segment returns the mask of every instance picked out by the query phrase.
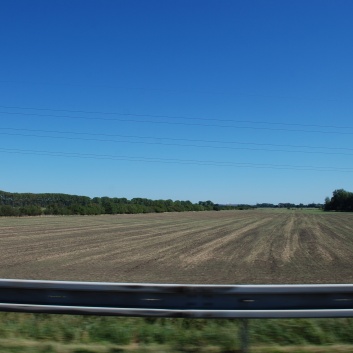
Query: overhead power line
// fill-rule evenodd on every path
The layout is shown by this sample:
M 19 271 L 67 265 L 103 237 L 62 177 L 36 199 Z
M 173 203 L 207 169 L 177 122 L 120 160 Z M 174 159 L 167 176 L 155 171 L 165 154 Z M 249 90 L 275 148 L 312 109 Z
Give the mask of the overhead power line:
M 147 136 L 127 135 L 118 134 L 96 133 L 79 132 L 69 131 L 52 130 L 36 129 L 18 128 L 4 127 L 0 127 L 0 130 L 4 130 L 17 131 L 49 133 L 68 134 L 83 136 L 96 136 L 126 138 L 147 139 L 158 140 L 195 142 L 209 143 L 230 144 L 244 145 L 265 146 L 278 147 L 301 148 L 315 149 L 338 150 L 342 150 L 353 151 L 353 148 L 333 147 L 317 146 L 301 145 L 261 143 L 246 142 L 232 141 L 224 140 L 226 141 L 216 140 L 194 139 L 179 138 L 163 137 Z
M 78 110 L 60 109 L 42 108 L 34 107 L 12 106 L 0 105 L 0 108 L 9 109 L 17 109 L 28 110 L 41 111 L 56 112 L 93 114 L 116 116 L 146 117 L 149 118 L 158 118 L 179 119 L 197 121 L 204 121 L 208 122 L 212 121 L 219 122 L 240 124 L 247 124 L 287 126 L 292 126 L 314 128 L 343 129 L 352 129 L 353 131 L 353 126 L 322 125 L 318 124 L 307 124 L 293 123 L 275 122 L 252 120 L 236 120 L 232 119 L 212 118 L 201 118 L 186 116 L 163 115 L 151 114 L 142 114 L 130 113 L 114 112 L 94 111 Z M 109 120 L 114 120 L 123 121 L 120 119 L 88 118 L 90 119 Z M 0 112 L 3 113 L 22 114 L 19 112 Z M 55 115 L 58 117 L 63 117 L 67 118 L 71 116 Z M 88 117 L 72 117 L 83 119 Z M 25 115 L 32 115 L 28 113 L 26 113 L 22 113 Z M 317 131 L 307 131 L 310 132 L 319 132 Z M 51 115 L 43 115 L 46 116 L 53 116 Z M 217 125 L 210 125 L 211 126 L 219 126 Z M 229 127 L 228 125 L 223 127 Z M 298 131 L 296 130 L 290 130 L 293 131 Z M 206 126 L 210 126 L 205 124 L 204 124 Z
M 294 129 L 276 128 L 254 127 L 249 127 L 230 125 L 205 124 L 197 123 L 172 122 L 166 121 L 141 120 L 129 119 L 106 118 L 96 117 L 71 116 L 63 115 L 55 115 L 47 114 L 43 115 L 32 113 L 6 112 L 0 112 L 0 114 L 17 115 L 29 116 L 33 116 L 41 118 L 48 117 L 62 118 L 88 120 L 101 120 L 114 121 L 136 123 L 162 124 L 171 125 L 194 126 L 226 128 L 242 129 L 259 130 L 276 131 L 297 132 L 313 133 L 330 134 L 349 135 L 353 135 L 353 132 L 338 132 L 328 131 L 310 130 Z
M 70 158 L 77 158 L 101 160 L 114 160 L 136 162 L 162 163 L 175 164 L 184 164 L 206 166 L 228 167 L 249 168 L 274 169 L 283 170 L 281 169 L 290 170 L 332 172 L 344 172 L 353 173 L 353 168 L 341 168 L 331 167 L 311 166 L 289 165 L 264 164 L 246 163 L 223 162 L 202 160 L 178 159 L 171 159 L 148 157 L 119 156 L 113 155 L 88 154 L 56 151 L 36 150 L 8 149 L 0 147 L 0 153 L 31 155 L 35 155 L 52 156 Z
M 4 80 L 0 80 L 0 83 L 14 84 L 35 85 L 56 86 L 61 87 L 65 86 L 70 87 L 94 87 L 116 89 L 144 91 L 158 92 L 167 93 L 180 93 L 185 94 L 186 92 L 193 93 L 198 93 L 217 96 L 226 94 L 229 95 L 229 91 L 227 88 L 227 92 L 223 92 L 211 90 L 198 90 L 167 88 L 140 87 L 132 86 L 128 86 L 105 84 L 79 83 L 73 83 L 65 82 L 67 83 L 49 82 L 39 82 Z M 338 98 L 326 97 L 312 98 L 308 97 L 290 96 L 282 95 L 266 94 L 254 93 L 240 92 L 236 92 L 232 91 L 231 94 L 232 96 L 269 98 L 303 101 L 342 101 L 342 97 Z
M 254 151 L 269 152 L 281 152 L 313 154 L 334 155 L 340 155 L 353 156 L 353 153 L 335 152 L 306 151 L 298 150 L 275 149 L 271 149 L 260 147 L 256 148 L 252 147 L 240 147 L 218 146 L 203 145 L 191 144 L 180 144 L 176 143 L 156 142 L 140 141 L 118 140 L 109 139 L 89 138 L 80 137 L 60 136 L 55 136 L 31 134 L 15 133 L 8 133 L 0 132 L 0 135 L 14 136 L 29 137 L 70 140 L 87 141 L 104 142 L 123 143 L 136 144 L 151 145 L 174 146 L 183 147 L 204 148 L 217 149 L 240 150 Z

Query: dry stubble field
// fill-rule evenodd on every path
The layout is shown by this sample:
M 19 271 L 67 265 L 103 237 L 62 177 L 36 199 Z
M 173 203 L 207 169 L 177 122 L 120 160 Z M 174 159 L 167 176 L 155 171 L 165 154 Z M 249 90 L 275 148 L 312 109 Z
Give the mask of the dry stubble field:
M 27 217 L 23 218 L 0 218 L 0 278 L 68 280 L 122 282 L 187 283 L 239 284 L 282 283 L 353 283 L 353 214 L 312 212 L 297 210 L 252 210 L 246 211 L 200 212 L 129 215 Z

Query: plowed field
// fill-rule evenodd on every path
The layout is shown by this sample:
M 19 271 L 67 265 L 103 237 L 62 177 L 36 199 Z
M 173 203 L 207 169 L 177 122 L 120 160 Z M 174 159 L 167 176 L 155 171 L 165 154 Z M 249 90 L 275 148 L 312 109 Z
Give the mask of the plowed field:
M 254 283 L 353 283 L 353 214 L 311 212 L 296 210 L 252 210 L 246 211 L 199 212 L 130 215 L 5 218 L 0 218 L 0 278 L 71 280 L 120 282 L 193 283 L 236 284 Z

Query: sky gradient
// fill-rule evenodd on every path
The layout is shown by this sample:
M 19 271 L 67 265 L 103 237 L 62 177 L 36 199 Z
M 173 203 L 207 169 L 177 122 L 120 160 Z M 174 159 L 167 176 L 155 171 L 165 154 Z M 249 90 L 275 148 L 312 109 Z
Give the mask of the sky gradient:
M 73 1 L 11 0 L 0 3 L 0 159 L 1 163 L 0 190 L 15 192 L 57 192 L 91 196 L 132 197 L 197 201 L 209 199 L 218 203 L 321 202 L 336 189 L 342 188 L 353 192 L 353 64 L 353 1 L 304 1 L 210 1 L 204 0 L 152 1 L 132 0 L 100 1 L 78 0 Z

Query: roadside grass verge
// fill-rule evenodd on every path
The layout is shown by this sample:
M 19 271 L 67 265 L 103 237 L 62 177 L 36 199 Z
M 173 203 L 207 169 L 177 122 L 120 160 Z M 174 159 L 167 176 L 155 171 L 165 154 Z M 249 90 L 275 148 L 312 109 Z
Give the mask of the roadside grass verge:
M 236 353 L 240 351 L 237 348 L 228 350 L 222 349 L 221 347 L 211 346 L 190 347 L 188 346 L 176 348 L 171 345 L 166 344 L 162 345 L 156 344 L 131 344 L 122 346 L 110 344 L 68 344 L 48 341 L 44 342 L 32 340 L 24 340 L 0 339 L 0 351 L 3 353 Z M 257 353 L 329 353 L 333 352 L 342 353 L 353 353 L 353 345 L 339 345 L 317 346 L 308 345 L 306 346 L 278 346 L 273 345 L 269 346 L 250 346 L 250 352 Z
M 20 352 L 29 353 L 35 352 L 64 353 L 94 353 L 141 352 L 236 352 L 240 345 L 238 332 L 239 328 L 239 320 L 203 319 L 145 318 L 131 318 L 63 315 L 10 313 L 0 313 L 0 351 L 5 353 L 9 352 L 14 353 Z M 327 352 L 331 351 L 344 352 L 353 352 L 353 318 L 344 319 L 254 319 L 249 321 L 249 335 L 252 351 L 267 352 Z M 340 348 L 333 350 L 333 345 Z

